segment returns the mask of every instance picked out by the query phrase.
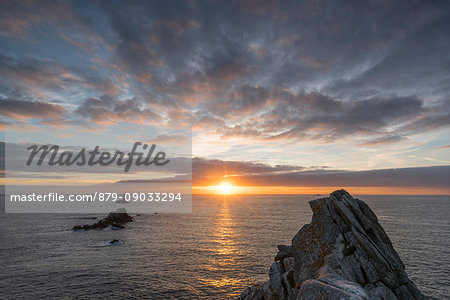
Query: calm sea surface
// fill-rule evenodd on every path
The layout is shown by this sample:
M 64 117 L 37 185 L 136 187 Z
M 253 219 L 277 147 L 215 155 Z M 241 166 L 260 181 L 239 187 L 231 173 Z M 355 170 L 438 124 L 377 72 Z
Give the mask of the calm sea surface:
M 80 219 L 81 215 L 55 214 L 42 214 L 0 215 L 0 299 L 75 298 L 149 298 L 164 299 L 176 297 L 186 299 L 207 298 L 211 299 L 236 298 L 249 283 L 268 279 L 268 270 L 277 251 L 276 244 L 290 244 L 292 238 L 303 225 L 310 222 L 311 214 L 307 201 L 319 197 L 311 196 L 232 196 L 226 200 L 219 196 L 196 196 L 193 201 L 193 213 L 176 215 L 163 214 L 135 216 L 135 222 L 128 224 L 126 229 L 116 231 L 109 229 L 73 232 L 71 228 L 75 225 L 96 222 L 92 220 Z M 450 293 L 450 196 L 358 196 L 369 204 L 376 214 L 406 266 L 409 276 L 425 294 L 437 299 L 446 299 Z M 104 246 L 107 240 L 118 239 L 124 241 L 122 245 Z

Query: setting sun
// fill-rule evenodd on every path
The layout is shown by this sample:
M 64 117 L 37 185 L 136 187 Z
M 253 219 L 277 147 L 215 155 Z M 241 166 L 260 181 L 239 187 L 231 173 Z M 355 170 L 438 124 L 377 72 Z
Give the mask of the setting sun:
M 218 185 L 217 186 L 217 193 L 222 194 L 232 194 L 234 191 L 234 186 L 228 182 L 223 182 Z

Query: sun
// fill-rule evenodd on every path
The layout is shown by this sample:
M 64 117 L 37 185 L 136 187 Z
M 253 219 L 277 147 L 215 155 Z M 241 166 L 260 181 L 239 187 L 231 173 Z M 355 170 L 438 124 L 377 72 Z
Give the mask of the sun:
M 233 193 L 235 188 L 231 183 L 227 182 L 223 182 L 216 186 L 218 195 L 219 194 L 231 194 Z

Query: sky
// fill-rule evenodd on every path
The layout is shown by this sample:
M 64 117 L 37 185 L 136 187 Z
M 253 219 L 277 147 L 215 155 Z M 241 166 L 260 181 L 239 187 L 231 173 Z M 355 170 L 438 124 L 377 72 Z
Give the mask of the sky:
M 263 192 L 312 192 L 337 187 L 351 187 L 360 192 L 395 193 L 450 193 L 450 2 L 444 1 L 193 1 L 0 1 L 0 125 L 11 143 L 22 143 L 48 139 L 67 145 L 130 145 L 139 140 L 192 148 L 194 185 L 207 187 L 225 176 L 236 184 L 259 187 L 276 186 L 284 189 L 268 189 Z

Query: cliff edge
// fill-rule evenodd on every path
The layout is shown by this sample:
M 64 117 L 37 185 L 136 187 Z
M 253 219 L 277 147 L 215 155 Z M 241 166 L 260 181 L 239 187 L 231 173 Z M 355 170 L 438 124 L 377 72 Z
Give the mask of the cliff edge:
M 303 226 L 292 240 L 292 245 L 279 245 L 275 261 L 270 268 L 268 281 L 263 283 L 257 283 L 247 288 L 241 295 L 239 299 L 251 300 L 260 299 L 295 299 L 299 300 L 326 299 L 330 300 L 337 299 L 427 299 L 409 279 L 405 271 L 405 267 L 384 230 L 378 222 L 377 217 L 365 202 L 354 198 L 344 190 L 339 190 L 332 193 L 327 198 L 317 199 L 309 202 L 313 214 L 311 223 Z

